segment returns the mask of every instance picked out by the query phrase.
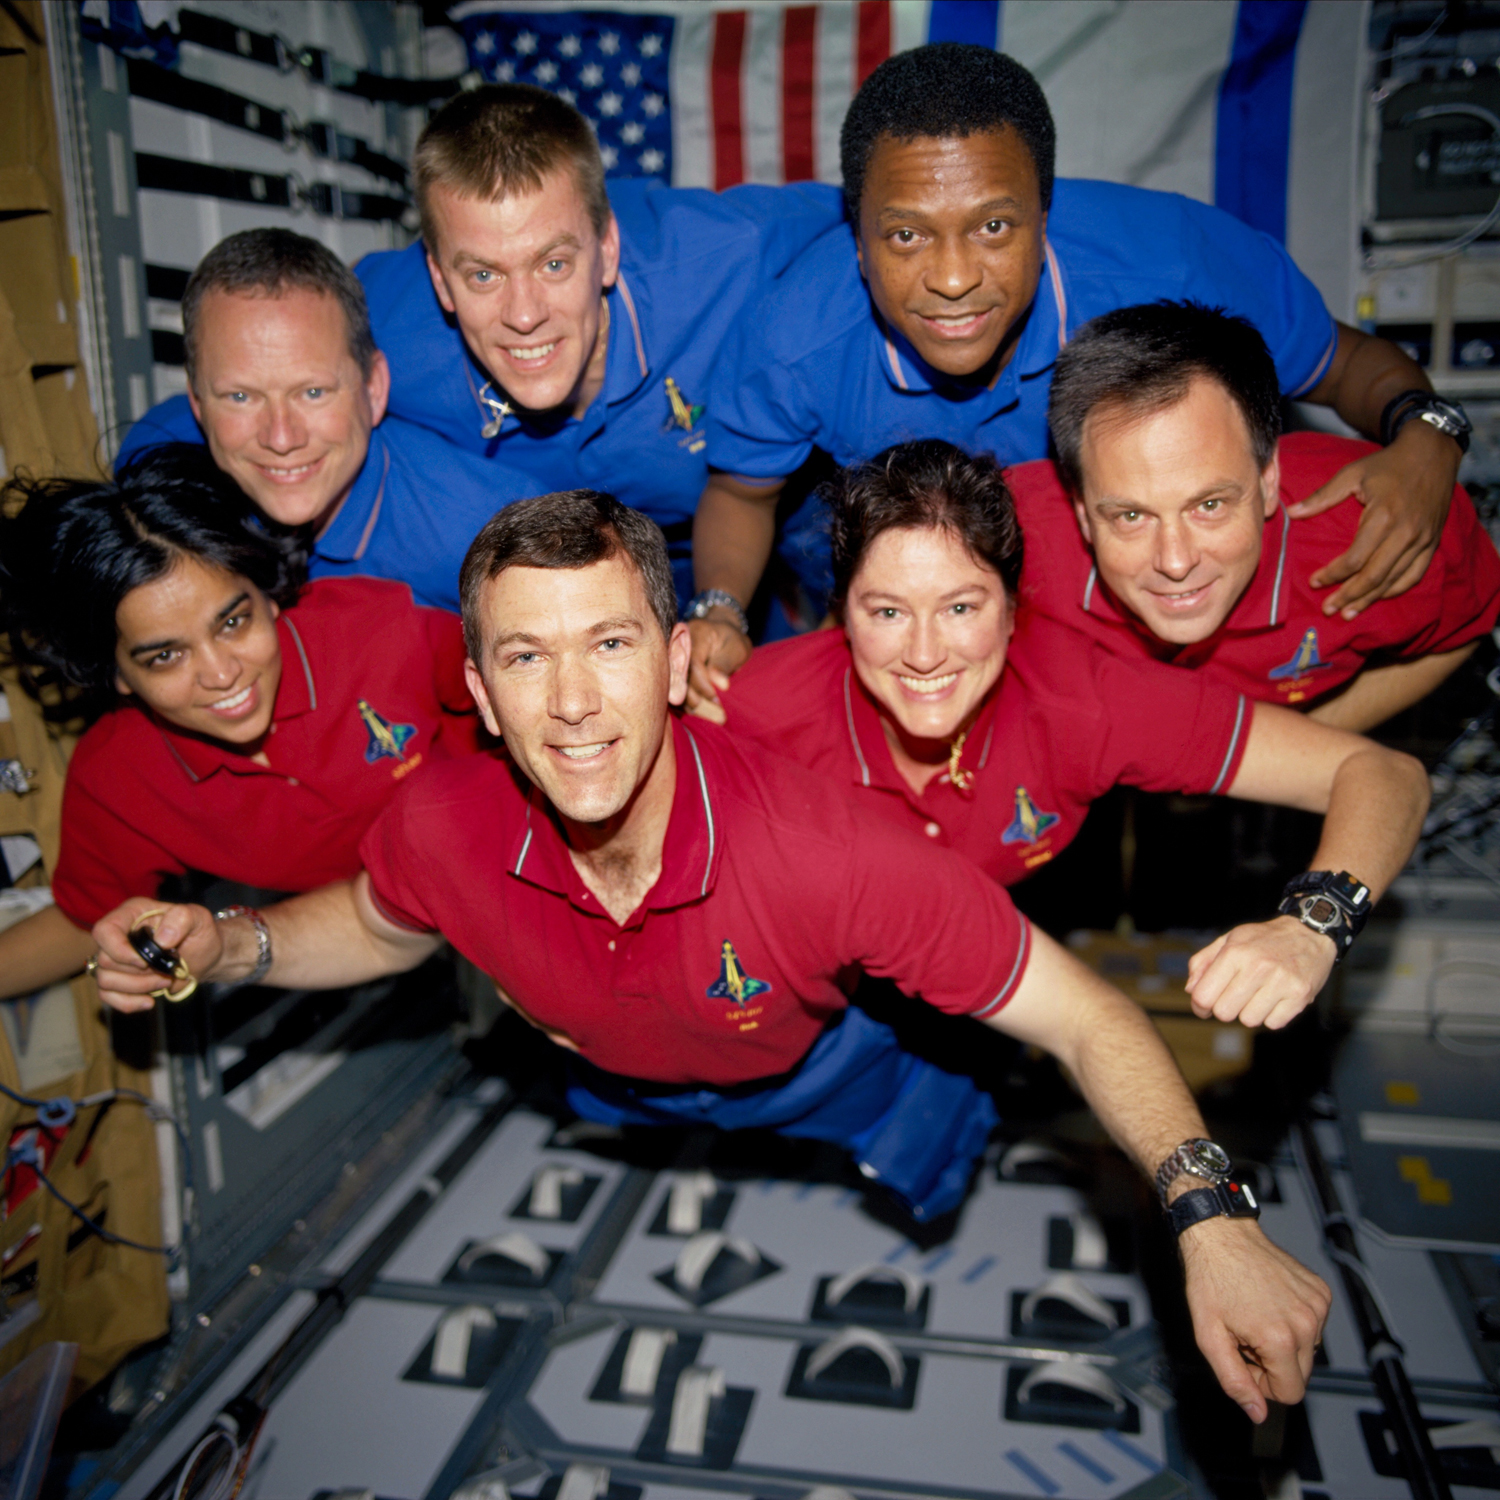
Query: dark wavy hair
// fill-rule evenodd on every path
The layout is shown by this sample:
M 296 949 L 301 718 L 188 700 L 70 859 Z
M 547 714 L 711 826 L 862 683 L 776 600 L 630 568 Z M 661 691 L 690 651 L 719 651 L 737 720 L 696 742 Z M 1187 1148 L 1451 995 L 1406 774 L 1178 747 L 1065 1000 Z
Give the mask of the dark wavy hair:
M 976 560 L 996 571 L 1010 596 L 1016 594 L 1023 564 L 1023 537 L 1012 496 L 999 463 L 989 454 L 970 455 L 947 441 L 932 439 L 891 446 L 866 463 L 843 470 L 823 493 L 830 509 L 830 531 L 834 585 L 831 608 L 841 622 L 848 590 L 866 550 L 883 531 L 903 528 L 939 528 L 954 533 Z
M 24 682 L 55 720 L 92 719 L 116 702 L 117 607 L 129 592 L 166 575 L 182 556 L 246 578 L 282 608 L 294 603 L 306 579 L 308 547 L 304 534 L 266 521 L 230 477 L 217 468 L 205 447 L 168 443 L 148 450 L 109 481 L 15 477 L 0 492 L 0 629 L 8 634 L 10 651 Z
M 976 44 L 941 41 L 898 53 L 880 64 L 859 88 L 846 114 L 840 137 L 840 155 L 846 212 L 856 225 L 868 163 L 882 135 L 905 144 L 921 138 L 952 139 L 1013 128 L 1027 147 L 1037 174 L 1042 210 L 1051 206 L 1055 165 L 1055 127 L 1045 95 L 1030 72 L 1010 56 Z

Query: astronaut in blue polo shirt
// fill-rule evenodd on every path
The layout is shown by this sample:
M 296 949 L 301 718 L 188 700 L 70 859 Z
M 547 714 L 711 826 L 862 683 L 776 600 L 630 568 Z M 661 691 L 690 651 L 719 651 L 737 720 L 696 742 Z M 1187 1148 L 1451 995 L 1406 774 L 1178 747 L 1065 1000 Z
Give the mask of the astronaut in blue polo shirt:
M 460 94 L 438 111 L 419 140 L 412 162 L 424 240 L 403 251 L 372 253 L 355 268 L 365 284 L 375 337 L 392 356 L 391 411 L 530 476 L 544 492 L 593 486 L 652 516 L 667 534 L 681 601 L 691 595 L 691 517 L 708 478 L 704 421 L 721 342 L 748 300 L 814 239 L 842 221 L 838 190 L 818 185 L 736 188 L 722 195 L 625 179 L 606 185 L 598 144 L 585 118 L 557 96 L 525 84 L 495 84 Z
M 371 336 L 361 284 L 322 244 L 284 229 L 266 228 L 235 233 L 211 250 L 195 271 L 182 299 L 189 394 L 164 401 L 131 427 L 116 459 L 119 463 L 163 441 L 207 442 L 215 460 L 271 520 L 311 528 L 315 541 L 309 569 L 313 577 L 361 574 L 405 581 L 418 602 L 458 611 L 458 574 L 470 541 L 501 506 L 539 492 L 529 479 L 502 464 L 487 463 L 418 425 L 385 415 L 390 368 Z
M 1367 508 L 1353 546 L 1324 565 L 1314 583 L 1342 584 L 1324 601 L 1327 612 L 1355 611 L 1420 579 L 1439 538 L 1468 426 L 1460 411 L 1434 399 L 1424 373 L 1393 345 L 1337 323 L 1279 243 L 1225 213 L 1180 196 L 1094 181 L 1053 181 L 1054 127 L 1042 90 L 1011 58 L 978 46 L 942 42 L 893 56 L 873 72 L 852 102 L 842 130 L 841 161 L 849 224 L 819 239 L 750 309 L 725 347 L 721 391 L 706 414 L 711 478 L 697 511 L 694 542 L 696 584 L 744 602 L 754 592 L 771 545 L 781 485 L 817 445 L 843 465 L 910 439 L 942 438 L 1011 463 L 1046 457 L 1049 372 L 1069 333 L 1101 312 L 1163 298 L 1191 299 L 1243 315 L 1259 329 L 1272 353 L 1285 395 L 1332 406 L 1347 423 L 1380 438 L 1383 412 L 1407 392 L 1427 406 L 1384 450 L 1348 467 L 1292 512 L 1311 515 L 1357 493 Z M 751 647 L 726 609 L 692 624 L 695 664 L 689 702 L 710 701 Z

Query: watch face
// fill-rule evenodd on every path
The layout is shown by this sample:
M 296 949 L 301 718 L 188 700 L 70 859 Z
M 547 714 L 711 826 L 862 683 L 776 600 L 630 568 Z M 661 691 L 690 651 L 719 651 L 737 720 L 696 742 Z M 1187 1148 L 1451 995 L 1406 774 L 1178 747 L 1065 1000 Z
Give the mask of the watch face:
M 1227 1175 L 1231 1169 L 1231 1161 L 1221 1147 L 1210 1141 L 1201 1141 L 1194 1144 L 1191 1148 L 1194 1165 L 1203 1173 L 1219 1176 Z
M 1303 902 L 1303 921 L 1324 931 L 1339 924 L 1342 914 L 1340 907 L 1327 896 L 1317 896 Z

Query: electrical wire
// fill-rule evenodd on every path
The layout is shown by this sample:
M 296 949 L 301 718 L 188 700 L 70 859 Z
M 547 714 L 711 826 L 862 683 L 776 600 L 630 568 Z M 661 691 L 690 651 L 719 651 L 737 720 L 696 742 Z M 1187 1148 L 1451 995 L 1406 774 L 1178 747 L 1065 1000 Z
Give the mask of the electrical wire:
M 106 1228 L 56 1188 L 43 1168 L 41 1153 L 38 1147 L 30 1142 L 11 1148 L 7 1157 L 7 1168 L 17 1163 L 30 1167 L 38 1182 L 93 1233 L 105 1241 L 146 1252 L 174 1258 L 180 1254 L 182 1246 L 149 1245 L 118 1234 Z
M 1445 4 L 1436 20 L 1418 36 L 1398 41 L 1384 52 L 1373 54 L 1370 60 L 1374 62 L 1392 60 L 1415 50 L 1432 38 L 1447 18 L 1448 8 Z

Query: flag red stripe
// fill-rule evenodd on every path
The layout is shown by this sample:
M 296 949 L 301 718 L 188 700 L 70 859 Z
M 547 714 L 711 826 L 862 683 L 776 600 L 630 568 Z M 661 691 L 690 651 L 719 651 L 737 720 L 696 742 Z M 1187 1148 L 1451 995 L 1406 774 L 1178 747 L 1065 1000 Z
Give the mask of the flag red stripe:
M 891 20 L 888 0 L 858 0 L 855 88 L 859 87 L 876 67 L 891 54 Z
M 784 182 L 812 180 L 816 177 L 814 150 L 815 42 L 816 5 L 788 6 L 783 13 L 782 119 Z
M 720 190 L 739 184 L 745 179 L 741 78 L 741 70 L 747 27 L 747 14 L 743 12 L 720 12 L 715 17 L 710 70 L 710 96 L 714 144 L 714 187 Z

